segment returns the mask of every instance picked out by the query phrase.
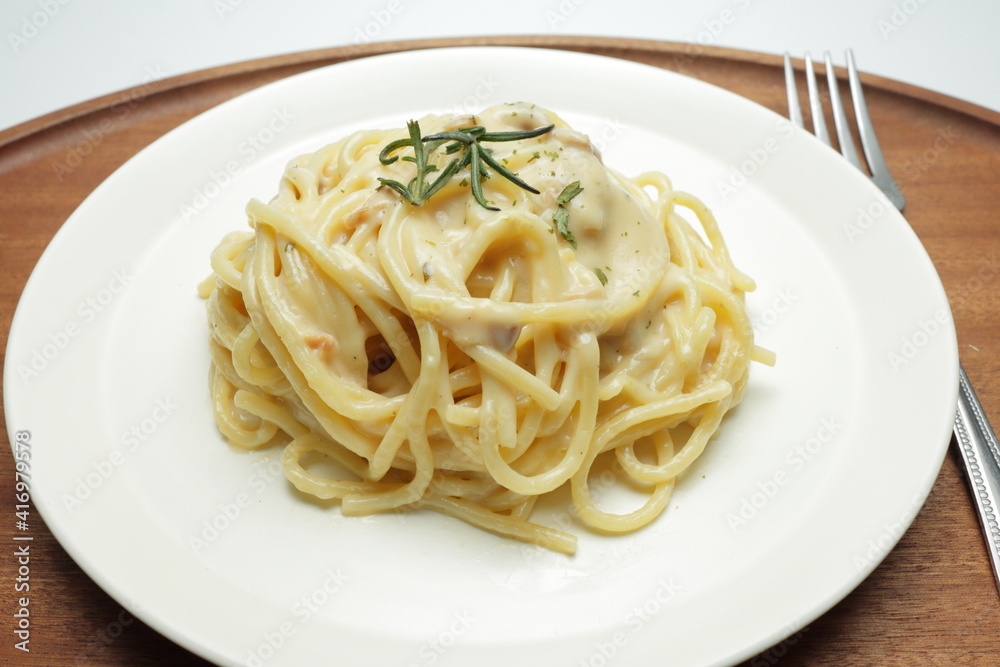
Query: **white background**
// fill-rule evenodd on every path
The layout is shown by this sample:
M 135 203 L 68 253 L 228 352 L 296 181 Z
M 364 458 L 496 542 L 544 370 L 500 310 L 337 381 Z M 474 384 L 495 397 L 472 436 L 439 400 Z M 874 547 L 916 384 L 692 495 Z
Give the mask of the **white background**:
M 915 84 L 1000 111 L 1000 3 L 995 0 L 809 0 L 712 0 L 704 2 L 669 0 L 505 0 L 499 3 L 457 2 L 453 0 L 234 0 L 187 0 L 132 2 L 121 0 L 4 0 L 0 5 L 0 131 L 69 105 L 157 79 L 224 64 L 281 54 L 364 42 L 451 36 L 545 34 L 632 37 L 707 44 L 766 52 L 821 55 L 828 48 L 842 65 L 844 48 L 853 47 L 861 70 Z

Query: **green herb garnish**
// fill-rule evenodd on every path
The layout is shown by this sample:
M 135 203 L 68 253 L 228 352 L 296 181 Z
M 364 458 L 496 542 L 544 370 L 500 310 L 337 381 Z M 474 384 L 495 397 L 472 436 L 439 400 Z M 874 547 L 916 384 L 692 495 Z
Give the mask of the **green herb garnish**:
M 458 164 L 454 161 L 448 165 L 432 183 L 427 183 L 427 175 L 438 170 L 436 166 L 427 164 L 427 157 L 430 152 L 424 145 L 424 140 L 421 136 L 419 125 L 416 121 L 408 121 L 407 126 L 410 138 L 393 141 L 386 145 L 380 153 L 379 160 L 384 165 L 395 163 L 399 156 L 390 156 L 393 152 L 407 146 L 413 147 L 414 156 L 405 156 L 401 159 L 416 163 L 417 175 L 405 186 L 398 181 L 391 179 L 379 178 L 381 185 L 387 186 L 396 191 L 413 205 L 420 206 L 433 194 L 442 187 L 458 169 Z
M 567 204 L 575 197 L 582 192 L 583 189 L 580 185 L 580 181 L 574 181 L 565 187 L 555 201 L 561 206 Z
M 577 242 L 574 235 L 568 228 L 569 210 L 564 206 L 568 203 L 583 190 L 579 181 L 574 181 L 565 187 L 556 200 L 558 206 L 553 219 L 557 230 L 564 240 L 568 242 L 572 248 L 577 249 Z
M 594 271 L 602 285 L 606 285 L 608 280 L 606 275 L 604 273 L 600 268 L 595 268 Z
M 391 142 L 380 151 L 379 160 L 384 165 L 392 164 L 399 158 L 392 153 L 408 146 L 413 149 L 414 155 L 401 157 L 405 161 L 415 162 L 417 175 L 406 185 L 392 179 L 379 178 L 380 184 L 396 191 L 414 206 L 421 206 L 460 169 L 469 167 L 471 177 L 468 182 L 477 203 L 489 210 L 500 210 L 487 202 L 483 194 L 482 182 L 489 177 L 489 168 L 519 187 L 535 194 L 539 192 L 493 158 L 490 149 L 481 146 L 481 142 L 502 142 L 523 140 L 543 135 L 553 129 L 552 125 L 525 131 L 489 132 L 482 126 L 465 127 L 422 137 L 417 121 L 408 121 L 409 137 Z M 443 145 L 445 154 L 461 154 L 450 161 L 432 182 L 428 182 L 428 176 L 439 170 L 436 166 L 428 163 L 428 156 Z
M 569 213 L 567 209 L 560 205 L 554 215 L 554 219 L 556 230 L 564 240 L 568 242 L 572 248 L 577 249 L 577 243 L 573 234 L 568 228 L 568 221 Z

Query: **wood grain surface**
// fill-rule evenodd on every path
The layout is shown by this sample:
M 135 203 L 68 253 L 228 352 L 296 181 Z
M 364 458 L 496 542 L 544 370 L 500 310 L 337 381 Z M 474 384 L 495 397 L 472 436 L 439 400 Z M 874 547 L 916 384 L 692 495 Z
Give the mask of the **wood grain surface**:
M 28 276 L 52 236 L 89 193 L 127 159 L 172 128 L 235 95 L 301 71 L 372 54 L 442 46 L 493 44 L 545 47 L 590 52 L 651 64 L 711 82 L 784 114 L 785 96 L 779 58 L 703 46 L 620 39 L 567 37 L 498 37 L 389 43 L 303 53 L 215 69 L 165 80 L 79 105 L 0 133 L 0 345 L 5 349 L 14 309 Z M 930 497 L 910 528 L 874 573 L 833 609 L 791 637 L 747 662 L 751 665 L 1000 665 L 1000 599 L 956 452 L 951 447 Z M 868 99 L 886 158 L 908 197 L 906 216 L 930 254 L 952 301 L 963 363 L 989 414 L 1000 423 L 1000 217 L 1000 114 L 910 86 L 869 76 L 864 78 Z M 162 636 L 125 611 L 79 569 L 32 510 L 30 575 L 31 615 L 30 654 L 15 650 L 17 563 L 15 517 L 15 471 L 5 422 L 0 455 L 0 497 L 4 511 L 0 526 L 0 588 L 4 602 L 0 614 L 0 664 L 49 666 L 70 665 L 190 666 L 208 664 Z

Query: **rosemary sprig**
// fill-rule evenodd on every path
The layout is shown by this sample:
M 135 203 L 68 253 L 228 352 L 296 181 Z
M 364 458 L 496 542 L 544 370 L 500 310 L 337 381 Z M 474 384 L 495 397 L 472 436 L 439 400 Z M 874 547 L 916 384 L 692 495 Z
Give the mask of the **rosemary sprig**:
M 481 146 L 481 142 L 502 142 L 522 140 L 540 136 L 552 130 L 554 125 L 524 131 L 488 132 L 480 125 L 446 131 L 422 137 L 417 121 L 409 121 L 407 125 L 409 137 L 391 142 L 382 149 L 378 158 L 383 165 L 390 165 L 399 158 L 393 153 L 408 146 L 413 149 L 413 156 L 404 156 L 401 160 L 415 162 L 417 174 L 407 185 L 393 179 L 379 178 L 381 185 L 393 189 L 413 205 L 420 206 L 442 187 L 459 169 L 468 167 L 470 171 L 470 183 L 473 196 L 480 205 L 489 210 L 500 210 L 486 201 L 481 184 L 489 176 L 488 167 L 514 184 L 535 194 L 539 192 L 493 158 L 490 149 Z M 428 175 L 439 170 L 436 166 L 428 163 L 428 156 L 443 145 L 446 154 L 461 154 L 451 160 L 432 182 L 428 182 Z
M 379 178 L 380 184 L 389 187 L 400 194 L 413 205 L 420 206 L 432 195 L 443 186 L 458 169 L 459 165 L 452 161 L 438 176 L 433 182 L 427 183 L 427 175 L 436 171 L 438 167 L 427 163 L 428 154 L 437 146 L 425 147 L 418 123 L 410 120 L 407 124 L 409 138 L 396 140 L 386 145 L 380 153 L 379 159 L 382 164 L 389 165 L 395 162 L 399 158 L 391 154 L 400 149 L 409 146 L 413 148 L 414 155 L 401 157 L 404 161 L 415 162 L 418 174 L 406 185 L 392 179 Z

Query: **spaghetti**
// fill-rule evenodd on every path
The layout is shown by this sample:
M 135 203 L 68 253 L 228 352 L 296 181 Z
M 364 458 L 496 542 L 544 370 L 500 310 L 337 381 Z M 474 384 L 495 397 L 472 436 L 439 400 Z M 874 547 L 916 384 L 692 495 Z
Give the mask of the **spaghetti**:
M 430 508 L 499 534 L 569 553 L 576 549 L 576 536 L 530 521 L 536 500 L 568 484 L 575 512 L 586 526 L 613 533 L 636 530 L 663 512 L 676 480 L 704 450 L 727 412 L 742 399 L 751 359 L 771 363 L 771 354 L 755 346 L 743 296 L 754 283 L 735 268 L 711 212 L 694 196 L 675 190 L 664 174 L 648 173 L 631 180 L 606 167 L 587 138 L 547 111 L 525 103 L 491 107 L 476 116 L 428 116 L 418 126 L 436 133 L 479 124 L 495 132 L 523 131 L 555 123 L 553 130 L 529 139 L 492 144 L 488 155 L 535 188 L 537 194 L 495 175 L 480 180 L 485 207 L 473 196 L 470 167 L 452 170 L 423 205 L 415 206 L 383 182 L 412 183 L 414 159 L 379 160 L 380 150 L 407 135 L 396 131 L 361 131 L 290 162 L 270 203 L 253 200 L 246 206 L 251 230 L 227 234 L 211 255 L 213 275 L 202 284 L 211 332 L 211 385 L 218 429 L 234 445 L 247 449 L 280 446 L 285 475 L 297 489 L 321 499 L 339 498 L 343 515 L 359 515 L 408 508 Z M 602 509 L 592 481 L 596 467 L 610 464 L 624 482 L 646 494 L 642 505 L 620 514 Z M 441 151 L 429 155 L 429 174 L 441 173 L 450 157 Z M 703 235 L 688 223 L 685 211 L 699 220 Z

